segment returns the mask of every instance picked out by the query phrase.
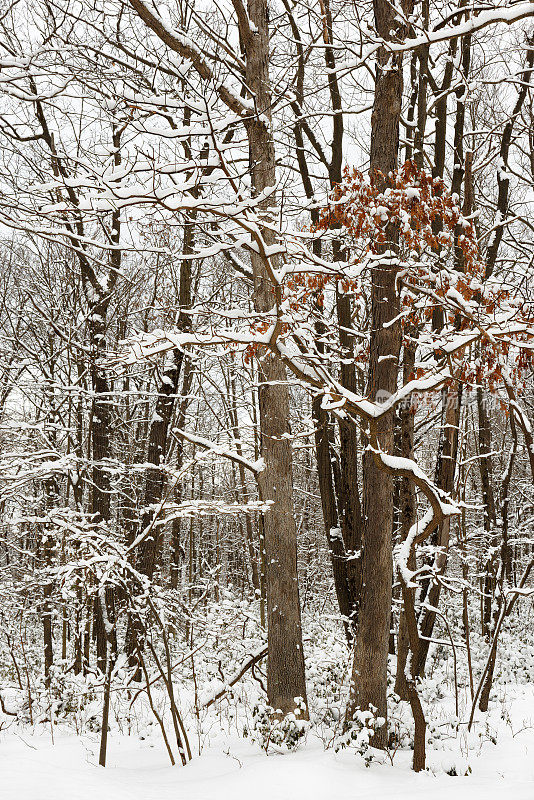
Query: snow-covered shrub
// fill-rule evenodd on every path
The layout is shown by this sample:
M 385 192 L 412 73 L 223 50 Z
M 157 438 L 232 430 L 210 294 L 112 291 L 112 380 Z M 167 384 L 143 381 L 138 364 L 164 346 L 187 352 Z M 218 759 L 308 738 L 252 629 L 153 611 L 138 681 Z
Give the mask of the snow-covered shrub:
M 314 629 L 312 639 L 313 643 L 308 650 L 306 662 L 306 672 L 309 702 L 312 722 L 315 726 L 320 725 L 324 730 L 324 741 L 330 741 L 334 732 L 342 718 L 348 689 L 347 675 L 350 657 L 350 652 L 345 641 L 332 631 L 327 633 L 321 630 Z
M 258 703 L 255 707 L 253 713 L 252 739 L 258 742 L 262 748 L 267 752 L 272 745 L 283 750 L 294 751 L 302 740 L 308 727 L 307 723 L 302 717 L 306 711 L 306 706 L 302 697 L 295 697 L 295 711 L 280 718 L 271 706 Z
M 338 739 L 336 743 L 336 750 L 347 748 L 351 748 L 363 758 L 366 766 L 369 766 L 373 759 L 373 754 L 370 741 L 376 730 L 385 724 L 385 718 L 376 715 L 377 709 L 371 704 L 367 710 L 357 709 L 354 714 L 354 718 L 346 727 L 343 733 Z
M 401 700 L 395 693 L 391 693 L 388 697 L 388 737 L 389 747 L 395 751 L 399 749 L 413 749 L 414 743 L 414 728 L 413 717 L 409 702 Z

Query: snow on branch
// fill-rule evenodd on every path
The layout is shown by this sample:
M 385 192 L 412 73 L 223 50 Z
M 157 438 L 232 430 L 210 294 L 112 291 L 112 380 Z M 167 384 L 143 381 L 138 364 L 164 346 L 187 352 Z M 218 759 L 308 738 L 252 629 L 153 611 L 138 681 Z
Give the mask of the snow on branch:
M 213 82 L 217 85 L 217 91 L 221 99 L 233 112 L 242 116 L 251 116 L 254 112 L 254 103 L 233 92 L 228 85 L 216 77 L 214 65 L 220 60 L 213 54 L 212 59 L 213 65 L 209 64 L 193 41 L 191 37 L 181 31 L 170 30 L 161 18 L 151 11 L 142 0 L 130 0 L 130 4 L 137 14 L 165 45 L 191 63 L 202 79 Z
M 236 515 L 242 513 L 253 513 L 260 512 L 264 513 L 268 511 L 273 501 L 269 501 L 251 500 L 245 503 L 239 503 L 235 502 L 229 503 L 223 501 L 211 500 L 190 500 L 175 505 L 166 503 L 163 508 L 165 512 L 165 516 L 158 520 L 155 524 L 164 524 L 171 521 L 176 518 L 189 517 L 197 515 L 201 516 L 209 514 L 215 514 Z
M 195 435 L 177 428 L 173 428 L 173 433 L 192 443 L 197 444 L 217 455 L 221 456 L 241 465 L 252 472 L 256 475 L 263 471 L 264 467 L 264 460 L 261 458 L 254 462 L 249 460 L 237 453 L 202 437 Z
M 429 537 L 432 533 L 448 516 L 460 514 L 460 508 L 448 495 L 430 480 L 416 462 L 411 459 L 389 455 L 381 450 L 375 428 L 375 424 L 371 424 L 370 441 L 368 448 L 372 453 L 378 466 L 393 475 L 403 477 L 412 481 L 425 496 L 429 502 L 429 507 L 421 519 L 416 521 L 410 529 L 405 539 L 395 548 L 394 557 L 402 580 L 406 587 L 414 587 L 413 578 L 414 574 L 408 567 L 409 559 L 416 546 Z
M 521 20 L 534 16 L 534 2 L 521 2 L 515 4 L 505 5 L 480 12 L 477 16 L 473 16 L 461 23 L 442 27 L 437 26 L 434 30 L 423 33 L 417 37 L 407 39 L 403 42 L 394 42 L 377 37 L 373 37 L 373 42 L 366 47 L 363 54 L 356 59 L 339 64 L 329 72 L 345 75 L 363 66 L 381 50 L 385 49 L 392 53 L 402 53 L 416 50 L 424 46 L 446 42 L 470 35 L 492 25 L 503 24 L 511 25 Z
M 218 700 L 231 690 L 232 687 L 244 676 L 246 672 L 265 657 L 268 651 L 267 645 L 262 645 L 254 651 L 250 653 L 229 679 L 224 682 L 218 682 L 213 691 L 205 697 L 200 699 L 200 709 L 207 709 Z

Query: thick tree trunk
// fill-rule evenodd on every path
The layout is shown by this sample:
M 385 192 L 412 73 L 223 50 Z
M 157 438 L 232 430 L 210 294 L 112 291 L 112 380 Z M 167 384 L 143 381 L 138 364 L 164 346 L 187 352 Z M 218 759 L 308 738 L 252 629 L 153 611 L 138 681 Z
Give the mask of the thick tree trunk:
M 391 615 L 392 567 L 393 480 L 391 475 L 380 470 L 371 452 L 366 452 L 363 461 L 363 512 L 364 516 L 362 577 L 363 581 L 357 638 L 353 666 L 351 692 L 346 713 L 347 724 L 353 719 L 356 709 L 367 710 L 371 705 L 386 722 L 376 730 L 372 745 L 382 748 L 387 747 L 387 664 Z M 399 300 L 396 283 L 397 275 L 396 265 L 377 260 L 372 272 L 371 309 L 372 317 L 368 393 L 373 402 L 391 394 L 396 390 L 401 335 L 398 323 L 392 323 L 399 313 Z M 378 58 L 372 119 L 370 170 L 383 173 L 385 189 L 388 174 L 397 167 L 400 116 L 402 99 L 402 62 L 400 57 L 391 57 L 384 48 Z M 394 10 L 386 0 L 374 0 L 376 29 L 384 39 L 389 40 L 396 26 Z M 376 428 L 381 449 L 390 454 L 393 450 L 394 416 L 391 412 L 382 418 Z M 392 228 L 387 231 L 387 242 L 383 250 L 395 250 L 396 230 Z
M 265 543 L 268 631 L 267 691 L 270 705 L 284 714 L 295 711 L 295 698 L 301 697 L 307 704 L 297 571 L 296 534 L 292 490 L 292 451 L 289 436 L 289 396 L 284 365 L 268 353 L 261 351 L 259 359 L 259 402 L 261 449 L 266 468 L 259 474 L 259 486 L 262 500 L 273 502 L 263 518 Z M 256 115 L 247 122 L 252 183 L 255 195 L 276 184 L 275 156 L 271 125 L 269 61 L 268 5 L 266 0 L 249 0 L 248 14 L 253 26 L 246 36 L 246 83 L 255 96 Z M 251 256 L 254 276 L 254 303 L 256 311 L 264 313 L 273 309 L 275 298 L 264 261 L 260 254 L 253 252 Z M 264 227 L 262 234 L 267 245 L 274 244 L 274 235 Z M 267 213 L 272 204 L 272 200 L 262 203 L 261 212 Z

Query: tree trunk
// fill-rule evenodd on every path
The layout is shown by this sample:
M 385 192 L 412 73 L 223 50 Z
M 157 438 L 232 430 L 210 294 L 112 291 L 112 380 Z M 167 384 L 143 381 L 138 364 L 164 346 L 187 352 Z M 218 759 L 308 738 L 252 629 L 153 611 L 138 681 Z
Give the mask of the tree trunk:
M 289 437 L 289 396 L 284 365 L 265 351 L 259 354 L 259 403 L 261 452 L 266 468 L 258 475 L 261 500 L 273 502 L 263 518 L 265 543 L 268 631 L 267 691 L 270 706 L 284 714 L 295 711 L 295 698 L 301 697 L 307 704 L 297 571 L 296 532 L 292 492 L 292 451 Z M 275 154 L 271 126 L 271 103 L 269 69 L 268 5 L 266 0 L 249 0 L 248 13 L 253 26 L 246 37 L 246 83 L 255 96 L 256 115 L 247 122 L 253 191 L 257 195 L 276 183 Z M 259 253 L 253 252 L 251 256 L 254 278 L 254 304 L 256 312 L 265 313 L 273 309 L 275 298 L 264 261 Z M 262 234 L 267 246 L 274 243 L 274 234 L 264 227 Z M 266 213 L 272 205 L 272 199 L 261 203 L 261 212 Z
M 371 744 L 383 749 L 387 746 L 387 666 L 391 613 L 392 565 L 393 480 L 391 475 L 380 470 L 371 452 L 366 452 L 363 461 L 363 512 L 364 516 L 362 577 L 363 581 L 356 647 L 354 656 L 351 691 L 346 712 L 346 723 L 351 722 L 358 707 L 366 711 L 371 705 L 386 722 L 376 730 Z M 399 299 L 396 286 L 397 268 L 386 261 L 377 261 L 372 272 L 371 303 L 371 330 L 368 393 L 371 400 L 376 401 L 393 393 L 396 389 L 401 333 L 399 323 L 391 324 L 399 312 Z M 402 98 L 402 60 L 400 56 L 390 56 L 385 48 L 379 52 L 376 74 L 374 103 L 372 116 L 370 170 L 383 173 L 385 189 L 388 174 L 396 168 L 399 143 L 399 128 Z M 374 0 L 376 30 L 385 40 L 389 40 L 397 26 L 394 9 L 386 0 Z M 393 447 L 394 414 L 390 413 L 379 420 L 377 431 L 380 447 L 391 454 Z M 395 250 L 396 230 L 390 225 L 384 250 Z
M 443 439 L 438 463 L 436 484 L 448 494 L 453 491 L 458 451 L 458 437 L 463 385 L 459 384 L 458 392 L 450 389 L 444 390 L 445 422 L 443 429 Z M 437 613 L 433 609 L 438 607 L 441 590 L 441 583 L 437 580 L 433 580 L 429 585 L 424 599 L 428 607 L 423 609 L 420 615 L 419 626 L 421 639 L 416 660 L 415 673 L 421 677 L 424 673 L 425 665 Z M 447 517 L 439 527 L 435 541 L 438 549 L 434 561 L 434 571 L 441 575 L 446 569 L 450 534 L 450 517 Z
M 395 687 L 395 692 L 403 700 L 409 700 L 409 688 L 406 682 L 406 665 L 410 642 L 407 624 L 406 611 L 403 607 L 400 616 L 397 649 L 397 667 Z M 415 487 L 413 481 L 403 476 L 400 481 L 401 540 L 405 540 L 412 526 L 416 521 L 417 517 L 416 496 Z M 402 457 L 412 459 L 414 454 L 414 421 L 415 411 L 411 408 L 411 395 L 406 404 L 400 411 L 401 440 L 400 447 Z M 405 383 L 409 380 L 415 365 L 416 346 L 414 342 L 404 346 L 403 367 L 403 378 Z M 415 552 L 411 549 L 407 567 L 414 572 L 416 567 Z M 405 591 L 410 593 L 411 604 L 415 607 L 415 590 L 408 587 Z

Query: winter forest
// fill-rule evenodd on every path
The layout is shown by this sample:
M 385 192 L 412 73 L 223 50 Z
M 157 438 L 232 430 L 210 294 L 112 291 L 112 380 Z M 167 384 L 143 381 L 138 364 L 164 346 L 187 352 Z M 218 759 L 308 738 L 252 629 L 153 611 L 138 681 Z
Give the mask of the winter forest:
M 534 797 L 534 2 L 511 0 L 0 0 L 0 760 L 5 800 L 53 799 L 322 800 L 379 796 L 386 799 Z

